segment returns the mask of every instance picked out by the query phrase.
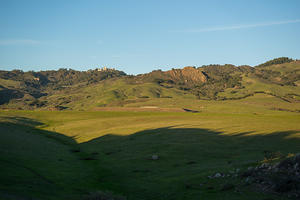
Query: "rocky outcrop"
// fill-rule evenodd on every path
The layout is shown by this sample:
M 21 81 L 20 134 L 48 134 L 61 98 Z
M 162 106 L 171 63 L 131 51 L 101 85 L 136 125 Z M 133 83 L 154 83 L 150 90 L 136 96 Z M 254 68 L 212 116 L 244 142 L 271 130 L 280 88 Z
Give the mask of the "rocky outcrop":
M 283 195 L 292 198 L 300 198 L 300 154 L 297 154 L 296 156 L 285 159 L 275 164 L 265 163 L 259 166 L 255 167 L 249 167 L 245 172 L 241 173 L 241 176 L 247 184 L 252 184 L 261 190 L 265 192 L 269 192 Z
M 203 83 L 207 82 L 207 77 L 203 72 L 198 69 L 197 69 L 194 67 L 186 67 L 182 69 L 173 69 L 169 71 L 163 72 L 168 76 L 174 81 L 182 81 L 185 83 Z

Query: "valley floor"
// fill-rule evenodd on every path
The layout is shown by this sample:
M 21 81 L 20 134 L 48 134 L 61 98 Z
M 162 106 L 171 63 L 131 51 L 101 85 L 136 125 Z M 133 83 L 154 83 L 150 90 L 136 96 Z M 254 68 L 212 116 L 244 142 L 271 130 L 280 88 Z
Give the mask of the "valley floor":
M 155 100 L 150 104 L 132 105 L 132 107 L 140 107 L 144 106 L 144 110 L 124 110 L 115 108 L 111 111 L 0 111 L 0 199 L 9 199 L 13 200 L 22 199 L 83 199 L 89 192 L 102 191 L 111 191 L 126 197 L 130 200 L 151 199 L 172 199 L 176 200 L 191 199 L 286 199 L 286 196 L 264 193 L 246 184 L 237 177 L 231 177 L 215 179 L 207 178 L 216 173 L 227 173 L 233 170 L 242 170 L 259 164 L 264 160 L 267 151 L 282 155 L 295 154 L 300 152 L 300 123 L 299 104 L 284 102 L 273 97 L 259 96 L 233 101 L 196 101 L 189 104 L 180 102 L 171 106 L 171 100 Z M 145 106 L 158 106 L 162 108 L 191 109 L 199 111 L 198 113 L 186 112 L 177 112 L 177 110 L 162 110 L 166 112 L 147 111 Z M 235 189 L 222 191 L 222 186 L 229 183 L 235 185 Z M 159 159 L 151 159 L 155 155 Z

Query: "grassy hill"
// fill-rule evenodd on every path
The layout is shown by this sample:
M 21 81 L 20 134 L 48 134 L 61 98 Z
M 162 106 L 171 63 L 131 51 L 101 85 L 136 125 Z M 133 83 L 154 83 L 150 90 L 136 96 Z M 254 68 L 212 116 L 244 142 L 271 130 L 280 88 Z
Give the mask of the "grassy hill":
M 57 71 L 25 72 L 15 70 L 10 72 L 4 71 L 0 72 L 0 108 L 5 109 L 18 109 L 61 110 L 92 110 L 99 107 L 120 107 L 141 102 L 148 102 L 157 99 L 175 99 L 181 101 L 192 99 L 214 100 L 239 99 L 251 96 L 257 93 L 265 93 L 290 102 L 300 101 L 300 61 L 296 61 L 286 58 L 278 58 L 262 64 L 256 67 L 244 66 L 237 67 L 232 65 L 211 65 L 199 67 L 186 67 L 182 69 L 173 69 L 169 71 L 165 71 L 157 70 L 147 74 L 143 74 L 135 76 L 128 76 L 123 72 L 115 70 L 101 71 L 93 70 L 82 72 L 72 70 L 62 69 Z
M 217 94 L 222 98 L 242 98 L 255 93 L 264 93 L 272 95 L 286 100 L 287 101 L 296 101 L 300 99 L 300 88 L 298 82 L 300 79 L 300 61 L 295 61 L 287 63 L 271 65 L 259 67 L 252 73 L 244 74 L 242 76 L 241 86 L 236 88 L 227 88 L 224 92 Z

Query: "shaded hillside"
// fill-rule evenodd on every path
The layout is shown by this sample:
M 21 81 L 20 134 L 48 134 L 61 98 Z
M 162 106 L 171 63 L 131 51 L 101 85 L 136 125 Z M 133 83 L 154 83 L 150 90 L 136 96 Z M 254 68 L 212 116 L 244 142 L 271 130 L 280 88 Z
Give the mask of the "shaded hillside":
M 9 71 L 0 71 L 0 107 L 11 109 L 48 109 L 55 110 L 70 109 L 85 110 L 97 107 L 109 106 L 123 106 L 134 103 L 141 102 L 146 102 L 152 99 L 160 98 L 162 99 L 171 98 L 180 100 L 187 99 L 199 99 L 216 100 L 239 99 L 251 96 L 257 93 L 263 93 L 275 96 L 289 102 L 300 101 L 300 61 L 290 59 L 283 57 L 266 62 L 256 67 L 247 66 L 222 65 L 207 65 L 199 67 L 185 67 L 182 69 L 174 69 L 167 71 L 155 70 L 149 73 L 133 76 L 129 76 L 122 72 L 114 69 L 81 71 L 62 69 L 55 71 L 25 72 L 17 70 Z

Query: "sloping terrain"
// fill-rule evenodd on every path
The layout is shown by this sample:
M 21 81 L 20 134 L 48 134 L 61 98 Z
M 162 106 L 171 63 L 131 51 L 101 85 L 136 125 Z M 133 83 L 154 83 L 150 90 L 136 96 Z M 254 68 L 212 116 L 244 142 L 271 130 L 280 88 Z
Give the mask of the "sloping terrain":
M 7 71 L 0 71 L 0 105 L 4 105 L 3 107 L 9 108 L 20 109 L 34 109 L 47 106 L 49 102 L 40 100 L 41 97 L 54 95 L 62 92 L 67 91 L 72 88 L 86 87 L 92 84 L 100 82 L 103 80 L 115 77 L 121 77 L 126 75 L 125 73 L 117 70 L 112 69 L 102 70 L 91 70 L 82 72 L 69 69 L 60 69 L 57 71 L 48 71 L 32 72 L 34 71 L 24 72 L 19 70 Z
M 63 69 L 56 71 L 28 72 L 16 71 L 0 71 L 0 109 L 27 109 L 31 110 L 35 109 L 44 110 L 92 110 L 98 107 L 120 107 L 134 105 L 138 103 L 149 102 L 150 104 L 145 106 L 151 106 L 152 101 L 157 101 L 168 102 L 171 98 L 178 102 L 181 102 L 193 99 L 210 100 L 242 99 L 258 93 L 262 93 L 276 97 L 288 102 L 300 102 L 300 61 L 283 58 L 278 58 L 262 64 L 256 67 L 227 65 L 210 65 L 199 67 L 186 67 L 182 69 L 174 69 L 167 71 L 156 70 L 152 72 L 135 76 L 129 76 L 124 73 L 113 69 L 101 70 L 90 70 L 85 72 Z
M 283 99 L 287 101 L 295 101 L 300 100 L 300 88 L 298 83 L 300 79 L 300 60 L 291 62 L 280 64 L 256 67 L 253 72 L 242 75 L 241 86 L 234 88 L 229 88 L 218 94 L 219 98 L 231 98 L 235 99 L 237 98 L 241 98 L 258 93 L 263 93 L 272 95 Z

